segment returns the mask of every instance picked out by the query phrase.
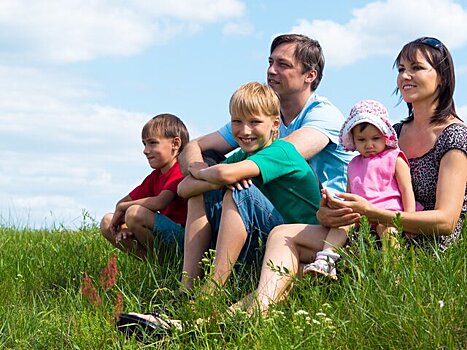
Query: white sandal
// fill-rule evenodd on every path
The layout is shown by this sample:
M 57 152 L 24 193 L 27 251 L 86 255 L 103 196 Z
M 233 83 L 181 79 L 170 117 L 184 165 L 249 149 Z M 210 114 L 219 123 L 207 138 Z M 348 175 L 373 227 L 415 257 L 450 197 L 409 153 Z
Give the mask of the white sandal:
M 337 274 L 334 260 L 328 256 L 324 255 L 318 255 L 314 262 L 306 265 L 303 270 L 303 274 L 323 275 L 337 281 Z

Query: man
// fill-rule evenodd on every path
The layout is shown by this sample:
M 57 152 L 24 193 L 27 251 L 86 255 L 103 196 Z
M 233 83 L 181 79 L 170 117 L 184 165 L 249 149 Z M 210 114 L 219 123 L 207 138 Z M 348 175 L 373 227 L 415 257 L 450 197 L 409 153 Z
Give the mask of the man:
M 340 111 L 326 99 L 315 94 L 323 75 L 324 59 L 319 43 L 303 35 L 289 34 L 276 37 L 271 45 L 267 78 L 268 83 L 280 97 L 281 107 L 281 121 L 279 137 L 293 144 L 298 151 L 311 164 L 324 188 L 334 191 L 344 192 L 346 188 L 346 167 L 352 156 L 338 147 L 338 136 L 344 118 Z M 275 211 L 272 205 L 255 186 L 244 180 L 241 184 L 233 184 L 234 191 L 212 191 L 193 196 L 189 199 L 184 251 L 184 272 L 183 285 L 187 288 L 192 287 L 193 279 L 200 276 L 202 272 L 199 263 L 202 257 L 199 252 L 206 250 L 210 242 L 216 241 L 216 253 L 213 279 L 216 284 L 223 285 L 230 274 L 232 266 L 238 259 L 245 261 L 256 255 L 260 242 L 265 243 L 269 232 L 277 223 L 268 221 L 268 212 Z M 217 131 L 199 138 L 189 143 L 179 157 L 180 164 L 189 181 L 192 176 L 190 169 L 199 169 L 208 166 L 203 162 L 202 153 L 209 151 L 225 154 L 239 147 L 233 138 L 230 122 Z M 216 237 L 220 224 L 229 225 L 229 229 L 222 229 L 223 233 Z M 221 224 L 221 214 L 228 217 Z M 209 284 L 206 291 L 212 290 L 213 285 Z M 246 206 L 248 210 L 237 210 Z M 223 208 L 218 204 L 223 202 Z

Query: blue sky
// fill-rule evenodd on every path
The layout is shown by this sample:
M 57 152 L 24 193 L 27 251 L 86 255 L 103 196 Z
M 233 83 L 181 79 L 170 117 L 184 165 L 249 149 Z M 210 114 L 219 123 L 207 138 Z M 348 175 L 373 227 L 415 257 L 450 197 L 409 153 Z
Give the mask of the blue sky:
M 106 212 L 112 211 L 116 202 L 141 181 L 151 171 L 142 153 L 140 130 L 144 123 L 154 115 L 165 112 L 175 113 L 185 121 L 193 138 L 215 130 L 229 120 L 228 103 L 230 96 L 240 85 L 249 81 L 265 81 L 270 42 L 278 34 L 295 32 L 308 35 L 320 41 L 326 58 L 324 78 L 316 93 L 328 97 L 346 115 L 355 102 L 369 98 L 380 100 L 387 106 L 394 122 L 406 115 L 405 105 L 396 106 L 399 98 L 394 95 L 396 72 L 391 66 L 402 45 L 420 36 L 436 36 L 449 47 L 456 65 L 456 103 L 460 116 L 467 120 L 467 0 L 307 1 L 176 0 L 170 1 L 144 0 L 114 1 L 103 0 L 83 1 L 52 1 L 0 0 L 0 225 L 39 228 L 54 226 L 80 227 L 83 210 L 98 220 Z

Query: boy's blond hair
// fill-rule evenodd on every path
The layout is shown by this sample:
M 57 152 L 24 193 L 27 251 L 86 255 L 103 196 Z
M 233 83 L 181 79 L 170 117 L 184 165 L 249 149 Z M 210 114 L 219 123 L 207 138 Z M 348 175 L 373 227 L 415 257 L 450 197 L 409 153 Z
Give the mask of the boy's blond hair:
M 146 139 L 152 135 L 153 136 L 167 138 L 171 138 L 180 137 L 180 147 L 177 153 L 180 153 L 189 141 L 189 134 L 187 129 L 184 123 L 176 116 L 167 113 L 157 115 L 147 122 L 144 126 L 142 130 L 142 139 Z
M 280 104 L 279 97 L 272 88 L 267 85 L 256 82 L 251 82 L 241 86 L 232 96 L 230 100 L 229 108 L 231 116 L 235 117 L 242 116 L 251 117 L 260 115 L 264 115 L 273 118 L 280 115 Z

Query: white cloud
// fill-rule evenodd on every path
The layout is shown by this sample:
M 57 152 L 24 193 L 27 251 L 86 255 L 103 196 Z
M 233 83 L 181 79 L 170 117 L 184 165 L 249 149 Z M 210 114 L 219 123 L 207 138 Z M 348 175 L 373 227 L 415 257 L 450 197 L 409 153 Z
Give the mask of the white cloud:
M 467 8 L 459 3 L 452 0 L 388 0 L 375 2 L 353 11 L 353 16 L 347 23 L 342 24 L 331 21 L 301 19 L 291 31 L 308 35 L 319 40 L 325 53 L 327 63 L 331 66 L 344 66 L 373 55 L 393 55 L 407 42 L 421 36 L 435 36 L 444 42 L 450 50 L 467 45 L 467 32 L 465 23 L 467 23 Z
M 0 66 L 0 122 L 2 126 L 0 134 L 10 137 L 14 134 L 31 139 L 38 137 L 49 142 L 65 142 L 69 144 L 89 144 L 108 143 L 109 137 L 121 140 L 116 144 L 122 144 L 122 148 L 128 146 L 129 141 L 137 140 L 139 145 L 139 133 L 142 125 L 151 117 L 145 114 L 125 111 L 114 108 L 90 103 L 89 99 L 100 94 L 96 84 L 71 75 L 63 76 L 28 68 Z M 129 133 L 135 137 L 128 137 Z
M 3 0 L 0 4 L 0 42 L 6 47 L 14 47 L 20 50 L 23 57 L 42 59 L 55 62 L 72 62 L 90 60 L 96 57 L 114 55 L 130 55 L 138 53 L 151 45 L 166 42 L 178 34 L 188 34 L 198 31 L 201 25 L 231 18 L 242 17 L 245 5 L 237 0 L 190 0 L 168 1 L 134 0 L 123 3 L 103 0 L 77 0 L 61 1 L 47 0 L 34 2 L 23 0 Z
M 38 226 L 65 224 L 71 228 L 76 220 L 80 223 L 82 209 L 92 208 L 97 211 L 90 214 L 99 219 L 105 211 L 111 211 L 117 200 L 123 197 L 151 171 L 143 154 L 140 136 L 142 126 L 152 115 L 124 110 L 91 102 L 101 92 L 98 84 L 72 75 L 11 66 L 0 66 L 0 222 L 15 227 L 27 225 Z M 193 138 L 199 135 L 199 126 L 186 124 Z
M 225 34 L 232 35 L 240 35 L 244 36 L 252 34 L 254 31 L 254 26 L 250 23 L 246 21 L 241 21 L 243 22 L 230 22 L 225 24 L 223 29 L 223 33 Z
M 37 70 L 2 66 L 0 70 L 0 139 L 0 218 L 11 217 L 13 226 L 43 223 L 45 218 L 49 218 L 48 223 L 71 223 L 84 208 L 103 208 L 112 209 L 116 201 L 147 175 L 150 170 L 142 153 L 140 134 L 142 126 L 151 116 L 87 102 L 94 96 L 99 95 L 97 84 L 69 75 L 65 76 Z
M 179 0 L 175 1 L 157 0 L 137 0 L 129 2 L 131 3 L 142 12 L 148 13 L 154 17 L 159 17 L 166 16 L 178 18 L 191 21 L 209 22 L 213 22 L 228 18 L 242 16 L 245 10 L 245 5 L 241 2 L 237 0 Z
M 63 100 L 70 101 L 80 101 L 100 94 L 97 84 L 94 82 L 84 80 L 75 76 L 61 76 L 56 73 L 47 72 L 45 69 L 41 70 L 9 65 L 0 65 L 0 108 L 3 112 L 12 110 L 25 113 L 55 110 L 63 108 Z

